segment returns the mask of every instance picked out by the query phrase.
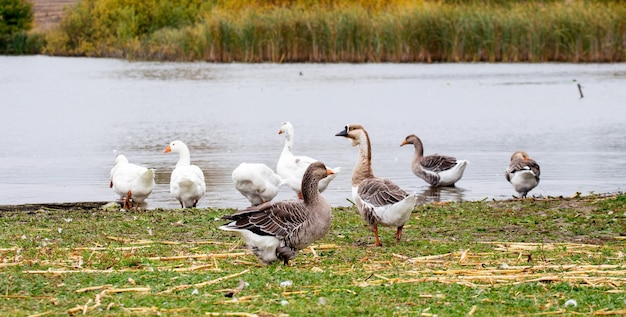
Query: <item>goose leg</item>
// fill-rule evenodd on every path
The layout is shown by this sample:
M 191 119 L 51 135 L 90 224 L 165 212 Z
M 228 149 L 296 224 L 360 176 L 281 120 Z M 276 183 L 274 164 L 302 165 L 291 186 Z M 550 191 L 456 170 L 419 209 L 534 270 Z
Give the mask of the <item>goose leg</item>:
M 130 190 L 129 190 L 124 200 L 123 208 L 127 210 L 128 210 L 132 209 L 132 205 L 130 201 L 131 196 L 132 194 Z
M 403 226 L 398 226 L 400 227 L 397 227 L 396 237 L 396 241 L 399 242 L 401 239 L 403 228 Z
M 372 228 L 373 231 L 375 235 L 376 242 L 376 246 L 382 246 L 382 242 L 381 244 L 378 233 L 378 229 L 377 225 L 373 225 Z

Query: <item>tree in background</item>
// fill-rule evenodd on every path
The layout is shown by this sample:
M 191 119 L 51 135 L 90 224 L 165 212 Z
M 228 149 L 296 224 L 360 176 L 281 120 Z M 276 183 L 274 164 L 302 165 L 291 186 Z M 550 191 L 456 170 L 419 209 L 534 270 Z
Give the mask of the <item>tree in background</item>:
M 31 29 L 33 20 L 33 15 L 32 4 L 23 0 L 0 0 L 0 35 L 10 35 L 22 31 L 27 31 Z
M 0 54 L 13 54 L 38 53 L 42 44 L 42 36 L 30 36 L 26 33 L 32 28 L 33 20 L 33 11 L 32 4 L 24 0 L 0 0 Z

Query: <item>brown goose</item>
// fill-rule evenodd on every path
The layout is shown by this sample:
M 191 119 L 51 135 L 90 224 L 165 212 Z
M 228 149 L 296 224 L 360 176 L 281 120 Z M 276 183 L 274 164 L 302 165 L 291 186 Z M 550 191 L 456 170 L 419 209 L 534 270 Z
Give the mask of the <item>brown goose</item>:
M 231 215 L 226 215 L 221 218 L 233 221 L 218 228 L 222 230 L 234 232 L 243 238 L 251 250 L 262 263 L 269 264 L 279 259 L 283 260 L 285 265 L 296 256 L 296 252 L 306 247 L 326 234 L 330 227 L 331 215 L 331 206 L 319 193 L 318 185 L 319 181 L 335 173 L 320 162 L 314 162 L 305 171 L 301 185 L 303 200 L 282 201 L 254 206 Z
M 517 151 L 512 154 L 509 165 L 505 172 L 505 179 L 512 184 L 515 190 L 520 194 L 522 198 L 526 198 L 528 192 L 538 185 L 540 178 L 540 168 L 537 162 L 530 158 L 526 152 L 522 151 Z
M 417 195 L 409 194 L 403 190 L 390 180 L 374 176 L 371 165 L 371 147 L 368 133 L 363 126 L 356 124 L 350 124 L 335 135 L 351 139 L 353 147 L 359 145 L 359 156 L 352 173 L 352 196 L 362 217 L 371 227 L 374 233 L 377 246 L 382 246 L 378 233 L 378 225 L 396 227 L 396 242 L 400 241 L 404 224 L 407 222 L 414 207 L 417 202 Z
M 444 155 L 435 154 L 426 156 L 423 155 L 423 144 L 418 136 L 411 134 L 404 139 L 400 146 L 408 144 L 413 144 L 415 149 L 415 153 L 411 164 L 411 168 L 414 174 L 425 181 L 433 187 L 441 187 L 454 186 L 457 181 L 460 180 L 466 167 L 469 162 L 466 160 L 457 160 L 456 158 Z

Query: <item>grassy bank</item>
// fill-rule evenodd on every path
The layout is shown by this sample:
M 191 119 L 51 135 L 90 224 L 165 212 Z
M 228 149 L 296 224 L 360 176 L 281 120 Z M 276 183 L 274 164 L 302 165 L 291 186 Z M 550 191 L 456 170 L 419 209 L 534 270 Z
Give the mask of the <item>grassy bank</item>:
M 0 213 L 0 315 L 96 315 L 100 316 L 145 315 L 211 315 L 250 316 L 254 314 L 271 316 L 312 314 L 317 315 L 488 316 L 497 315 L 520 316 L 557 315 L 625 315 L 626 273 L 625 246 L 626 222 L 626 196 L 588 196 L 575 198 L 452 203 L 417 207 L 407 225 L 402 242 L 395 244 L 393 229 L 381 228 L 383 247 L 372 246 L 373 236 L 352 208 L 335 209 L 330 232 L 319 243 L 299 254 L 288 268 L 280 264 L 259 267 L 254 257 L 246 252 L 238 239 L 216 229 L 222 222 L 215 219 L 233 210 L 153 210 L 134 212 L 93 208 L 34 206 L 19 210 L 6 209 Z
M 179 61 L 244 62 L 450 62 L 473 61 L 506 62 L 540 62 L 549 61 L 572 62 L 618 62 L 626 60 L 626 7 L 622 1 L 460 1 L 443 2 L 421 1 L 350 1 L 338 5 L 324 1 L 252 1 L 246 5 L 233 1 L 204 2 L 195 0 L 161 1 L 115 0 L 82 0 L 76 8 L 66 14 L 59 29 L 48 34 L 46 52 L 53 55 L 79 55 Z

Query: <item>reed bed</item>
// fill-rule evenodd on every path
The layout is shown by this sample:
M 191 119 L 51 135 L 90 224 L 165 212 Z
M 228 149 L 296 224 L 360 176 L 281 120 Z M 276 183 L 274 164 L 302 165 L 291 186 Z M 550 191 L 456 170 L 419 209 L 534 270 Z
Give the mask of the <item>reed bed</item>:
M 168 18 L 144 16 L 139 9 L 129 5 L 123 10 L 89 9 L 83 1 L 63 22 L 60 30 L 51 34 L 47 49 L 50 54 L 104 56 L 159 60 L 229 62 L 465 62 L 473 61 L 504 62 L 620 62 L 626 60 L 626 6 L 621 2 L 574 1 L 560 2 L 455 2 L 394 1 L 384 5 L 379 2 L 351 2 L 341 5 L 332 5 L 321 2 L 314 6 L 297 2 L 291 5 L 251 5 L 246 7 L 229 5 L 198 6 Z M 147 21 L 161 21 L 149 25 Z

